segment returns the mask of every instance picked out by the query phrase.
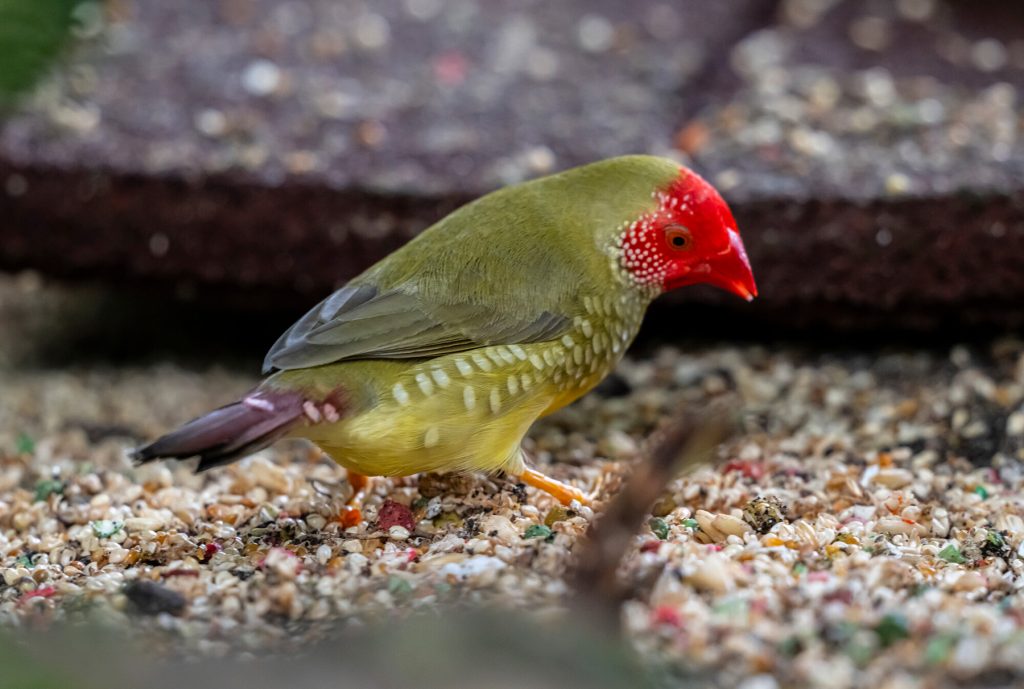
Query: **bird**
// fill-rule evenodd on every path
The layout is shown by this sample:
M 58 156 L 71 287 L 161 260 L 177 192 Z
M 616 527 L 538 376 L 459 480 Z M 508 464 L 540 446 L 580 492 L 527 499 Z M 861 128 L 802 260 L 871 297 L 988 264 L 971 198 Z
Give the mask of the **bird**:
M 536 469 L 521 444 L 533 422 L 584 396 L 611 372 L 637 334 L 649 304 L 663 292 L 706 283 L 750 301 L 758 294 L 753 273 L 733 215 L 718 191 L 697 173 L 669 158 L 627 154 L 496 190 L 456 210 L 319 302 L 280 336 L 264 358 L 265 379 L 241 399 L 208 413 L 134 451 L 135 462 L 199 457 L 197 472 L 224 465 L 265 448 L 284 436 L 308 439 L 346 469 L 353 488 L 362 496 L 367 477 L 411 475 L 426 472 L 503 472 L 566 503 L 590 504 L 591 496 Z

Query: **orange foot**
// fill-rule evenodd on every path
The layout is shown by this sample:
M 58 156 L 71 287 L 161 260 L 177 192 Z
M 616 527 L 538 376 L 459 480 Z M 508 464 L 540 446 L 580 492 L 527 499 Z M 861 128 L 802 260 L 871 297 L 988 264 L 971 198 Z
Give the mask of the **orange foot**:
M 343 527 L 347 528 L 361 524 L 363 520 L 361 508 L 367 494 L 371 478 L 353 471 L 348 471 L 347 479 L 353 489 L 353 493 L 339 512 L 339 521 Z
M 517 477 L 527 484 L 543 491 L 551 495 L 564 505 L 569 505 L 573 500 L 577 501 L 582 505 L 591 505 L 593 495 L 588 495 L 573 486 L 564 483 L 548 476 L 534 469 L 528 467 Z

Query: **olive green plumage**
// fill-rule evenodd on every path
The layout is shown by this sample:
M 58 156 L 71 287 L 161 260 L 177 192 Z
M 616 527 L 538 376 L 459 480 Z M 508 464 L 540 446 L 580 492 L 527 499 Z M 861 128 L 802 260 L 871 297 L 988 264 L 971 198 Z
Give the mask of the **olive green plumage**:
M 200 455 L 200 469 L 218 465 L 264 447 L 285 434 L 311 439 L 345 467 L 366 475 L 402 475 L 426 471 L 506 470 L 566 501 L 584 496 L 526 467 L 520 442 L 534 421 L 582 396 L 610 372 L 637 332 L 647 306 L 663 285 L 641 281 L 624 267 L 623 256 L 638 255 L 623 244 L 626 231 L 659 211 L 667 187 L 689 174 L 673 161 L 647 156 L 625 156 L 496 191 L 452 213 L 317 305 L 279 339 L 265 358 L 266 371 L 277 370 L 246 398 L 191 422 L 136 452 L 138 461 Z
M 272 388 L 299 389 L 317 399 L 343 389 L 345 410 L 340 422 L 300 425 L 293 433 L 313 440 L 343 464 L 364 474 L 392 475 L 434 470 L 522 470 L 521 439 L 535 419 L 576 399 L 597 384 L 614 366 L 635 334 L 652 293 L 640 290 L 622 274 L 614 253 L 625 225 L 658 205 L 651 193 L 680 175 L 677 163 L 649 156 L 630 156 L 609 160 L 494 192 L 452 213 L 314 308 L 276 343 L 266 358 L 266 367 L 283 369 L 265 383 Z
M 309 312 L 273 346 L 265 362 L 266 368 L 294 369 L 347 359 L 366 358 L 419 358 L 459 351 L 486 344 L 538 342 L 563 332 L 573 317 L 583 312 L 582 298 L 616 288 L 627 289 L 612 267 L 608 254 L 624 224 L 656 206 L 651 191 L 667 184 L 680 172 L 676 162 L 649 156 L 628 156 L 604 161 L 491 193 L 457 210 L 372 267 Z

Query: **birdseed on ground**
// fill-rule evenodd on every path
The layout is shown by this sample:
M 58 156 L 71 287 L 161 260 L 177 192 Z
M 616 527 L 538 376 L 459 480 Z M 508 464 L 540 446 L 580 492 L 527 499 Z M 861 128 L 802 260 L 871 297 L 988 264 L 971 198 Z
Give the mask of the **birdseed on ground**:
M 720 673 L 724 683 L 749 687 L 924 687 L 1004 681 L 1024 665 L 1024 604 L 1016 593 L 1024 583 L 1024 471 L 1024 342 L 1002 339 L 985 346 L 944 350 L 836 354 L 787 346 L 664 347 L 622 363 L 615 397 L 594 394 L 534 426 L 527 445 L 545 471 L 589 491 L 601 480 L 605 496 L 612 496 L 660 422 L 723 398 L 736 400 L 743 430 L 720 448 L 720 463 L 673 482 L 636 540 L 621 573 L 634 592 L 621 617 L 629 638 L 650 657 Z M 289 651 L 319 637 L 339 619 L 361 620 L 381 612 L 429 608 L 446 602 L 495 603 L 557 616 L 569 592 L 563 577 L 574 547 L 602 506 L 562 508 L 547 496 L 502 477 L 433 475 L 377 481 L 366 504 L 364 524 L 345 526 L 338 515 L 349 490 L 343 471 L 305 443 L 285 442 L 229 467 L 194 476 L 189 463 L 131 467 L 125 450 L 246 391 L 256 378 L 217 368 L 195 371 L 168 364 L 123 367 L 95 365 L 67 369 L 7 367 L 0 393 L 0 625 L 34 627 L 87 618 L 123 628 L 162 651 L 212 656 Z

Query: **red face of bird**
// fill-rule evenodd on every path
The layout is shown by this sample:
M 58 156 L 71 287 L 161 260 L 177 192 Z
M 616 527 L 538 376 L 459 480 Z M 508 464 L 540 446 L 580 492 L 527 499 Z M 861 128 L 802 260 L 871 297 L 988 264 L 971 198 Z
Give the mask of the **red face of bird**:
M 721 288 L 749 301 L 758 293 L 746 252 L 730 210 L 715 188 L 694 172 L 681 167 L 680 174 L 668 187 L 656 190 L 653 194 L 659 205 L 657 210 L 643 215 L 628 226 L 621 240 L 622 263 L 634 281 L 644 285 L 655 285 L 666 291 L 689 285 L 705 283 Z

